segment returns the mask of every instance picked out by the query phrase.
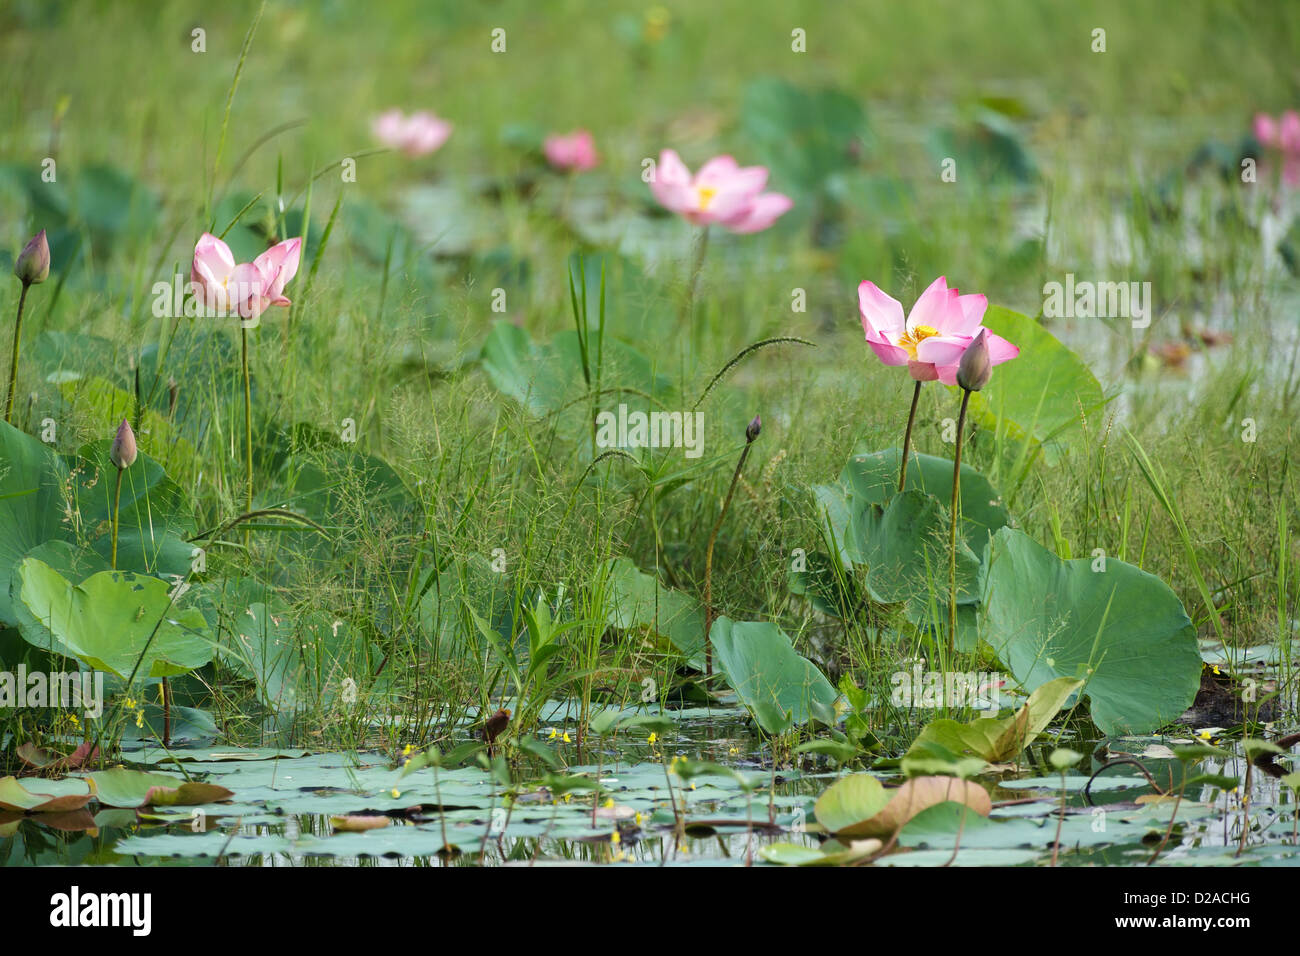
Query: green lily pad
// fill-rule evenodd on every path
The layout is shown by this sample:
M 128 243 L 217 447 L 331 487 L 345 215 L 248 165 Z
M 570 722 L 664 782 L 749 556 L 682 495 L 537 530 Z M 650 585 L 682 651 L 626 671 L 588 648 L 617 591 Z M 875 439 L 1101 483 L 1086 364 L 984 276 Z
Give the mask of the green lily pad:
M 944 776 L 913 777 L 894 789 L 885 789 L 876 778 L 868 774 L 852 774 L 837 781 L 823 793 L 816 803 L 816 815 L 819 823 L 842 840 L 846 838 L 889 837 L 901 829 L 908 821 L 930 807 L 947 802 L 962 804 L 981 817 L 987 817 L 991 811 L 991 802 L 987 791 L 976 782 Z
M 116 571 L 100 571 L 76 586 L 40 560 L 28 558 L 17 568 L 12 595 L 23 638 L 36 647 L 51 649 L 74 656 L 90 667 L 110 672 L 126 680 L 134 670 L 139 677 L 159 677 L 183 674 L 210 661 L 213 653 L 204 616 L 196 609 L 175 607 L 168 595 L 169 585 L 157 578 Z
M 1014 759 L 1044 730 L 1070 696 L 1082 686 L 1082 682 L 1073 678 L 1062 677 L 1047 682 L 1038 687 L 1016 713 L 1006 718 L 980 718 L 966 724 L 948 719 L 936 719 L 926 726 L 915 740 L 904 759 L 906 770 L 908 757 L 924 753 L 928 744 L 937 744 L 958 754 L 972 754 L 994 764 Z
M 1016 439 L 1042 445 L 1049 461 L 1056 460 L 1063 444 L 1076 440 L 1081 433 L 1076 426 L 1106 403 L 1102 388 L 1084 361 L 1032 318 L 998 306 L 989 306 L 982 322 L 986 327 L 1020 347 L 1020 357 L 997 367 L 985 389 L 972 395 L 971 410 L 977 420 Z
M 835 484 L 813 488 L 820 506 L 826 514 L 827 527 L 841 551 L 844 563 L 865 563 L 859 544 L 863 537 L 856 527 L 871 505 L 886 506 L 897 494 L 899 473 L 902 457 L 900 448 L 871 452 L 860 450 L 849 459 Z M 962 517 L 959 532 L 973 554 L 981 555 L 990 535 L 1010 523 L 1010 516 L 999 493 L 983 474 L 963 463 L 959 477 Z M 909 461 L 905 492 L 914 491 L 934 496 L 941 502 L 950 501 L 953 471 L 952 460 L 913 452 Z
M 91 799 L 90 791 L 81 780 L 61 781 L 30 779 L 24 782 L 10 776 L 0 779 L 0 809 L 30 813 L 57 813 L 80 809 Z
M 775 843 L 760 848 L 760 855 L 765 861 L 782 865 L 805 866 L 828 866 L 847 865 L 874 856 L 883 846 L 883 842 L 875 837 L 843 843 L 837 840 L 828 840 L 818 849 L 791 843 Z
M 121 768 L 91 773 L 87 778 L 98 801 L 107 807 L 132 808 L 144 806 L 194 806 L 222 801 L 233 797 L 233 792 L 227 788 L 213 784 L 188 781 L 180 777 Z
M 833 176 L 853 167 L 869 132 L 866 115 L 859 101 L 846 92 L 832 88 L 806 90 L 779 78 L 765 77 L 752 81 L 745 91 L 741 112 L 741 125 L 749 140 L 755 144 L 759 158 L 771 168 L 776 188 L 814 193 L 826 187 Z
M 909 490 L 891 498 L 885 505 L 869 504 L 855 515 L 848 533 L 855 559 L 867 567 L 867 585 L 874 598 L 883 603 L 909 603 L 921 614 L 933 595 L 946 608 L 949 590 L 950 519 L 948 510 L 937 498 L 915 490 Z M 980 561 L 962 539 L 957 546 L 957 591 L 959 604 L 974 604 Z
M 16 625 L 19 621 L 13 609 L 9 585 L 12 573 L 24 556 L 38 546 L 52 540 L 72 541 L 74 532 L 66 521 L 67 510 L 63 494 L 68 469 L 52 448 L 0 420 L 0 624 Z
M 676 648 L 686 655 L 692 666 L 702 668 L 704 663 L 704 630 L 705 612 L 701 602 L 689 595 L 664 587 L 655 576 L 641 572 L 629 558 L 620 557 L 607 561 L 609 595 L 607 624 L 621 630 L 643 628 L 668 638 Z
M 984 595 L 988 641 L 1022 687 L 1033 690 L 1060 676 L 1083 679 L 1093 721 L 1106 735 L 1146 734 L 1174 720 L 1190 706 L 1199 687 L 1202 664 L 1192 624 L 1176 594 L 1161 579 L 1117 559 L 1106 559 L 1104 571 L 1094 571 L 1092 559 L 1062 560 L 1020 531 L 1003 528 L 991 542 L 985 568 Z
M 123 471 L 118 515 L 119 531 L 116 568 L 120 569 L 162 576 L 188 575 L 197 556 L 195 545 L 186 540 L 196 532 L 192 511 L 184 491 L 169 477 L 160 463 L 141 451 L 131 467 Z M 105 439 L 82 447 L 74 490 L 75 500 L 92 549 L 107 562 L 112 552 L 111 524 L 118 471 L 108 458 L 112 440 Z M 147 436 L 137 436 L 142 444 Z
M 761 727 L 768 733 L 782 733 L 793 725 L 806 724 L 814 714 L 814 707 L 829 711 L 833 709 L 838 693 L 818 668 L 805 658 L 796 653 L 789 639 L 776 624 L 768 622 L 734 622 L 722 615 L 712 625 L 710 635 L 716 661 L 729 683 L 753 714 Z
M 549 343 L 535 344 L 526 331 L 508 322 L 499 322 L 494 325 L 483 346 L 482 366 L 489 379 L 498 390 L 526 407 L 531 414 L 538 416 L 557 411 L 584 395 L 584 379 L 580 345 L 576 329 L 559 332 Z M 620 387 L 633 390 L 624 398 L 602 396 L 603 407 L 625 400 L 636 409 L 651 411 L 647 406 L 655 398 L 662 398 L 672 393 L 672 380 L 657 372 L 651 359 L 635 349 L 610 337 L 607 330 L 602 352 L 602 390 Z M 595 349 L 595 335 L 590 339 Z

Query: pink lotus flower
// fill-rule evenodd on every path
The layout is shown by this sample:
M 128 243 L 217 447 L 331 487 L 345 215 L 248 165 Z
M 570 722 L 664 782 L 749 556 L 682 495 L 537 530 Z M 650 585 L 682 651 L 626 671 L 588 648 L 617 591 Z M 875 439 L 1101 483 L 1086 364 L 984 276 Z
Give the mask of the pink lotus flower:
M 1300 186 L 1300 112 L 1289 110 L 1281 115 L 1277 120 L 1267 114 L 1262 113 L 1256 114 L 1254 121 L 1254 136 L 1264 147 L 1278 151 L 1282 154 L 1283 168 L 1282 180 L 1289 186 Z
M 295 275 L 300 265 L 302 238 L 294 238 L 280 242 L 257 257 L 252 263 L 236 264 L 230 249 L 222 240 L 205 232 L 196 244 L 191 273 L 192 290 L 202 300 L 208 313 L 216 315 L 237 314 L 246 319 L 258 318 L 270 305 L 287 306 L 292 302 L 283 295 L 284 288 Z
M 453 128 L 452 124 L 426 111 L 419 111 L 407 117 L 398 109 L 390 109 L 376 118 L 372 126 L 373 134 L 385 145 L 402 151 L 412 157 L 426 155 L 439 149 L 449 137 Z
M 543 149 L 547 162 L 557 170 L 588 171 L 597 165 L 598 159 L 592 135 L 589 131 L 581 129 L 567 135 L 555 134 L 545 138 Z
M 859 305 L 867 343 L 884 364 L 892 366 L 907 365 L 913 378 L 919 381 L 937 380 L 947 385 L 954 385 L 962 354 L 983 328 L 981 322 L 987 307 L 987 298 L 981 294 L 959 295 L 957 288 L 949 289 L 942 275 L 922 293 L 905 320 L 902 305 L 868 280 L 859 285 Z M 989 331 L 985 339 L 991 367 L 1013 359 L 1019 355 L 1019 348 Z
M 777 193 L 763 193 L 769 175 L 766 166 L 740 167 L 731 156 L 724 155 L 708 160 L 694 177 L 674 150 L 666 149 L 661 154 L 651 188 L 660 204 L 697 225 L 719 224 L 735 233 L 753 233 L 767 228 L 794 205 L 790 197 Z

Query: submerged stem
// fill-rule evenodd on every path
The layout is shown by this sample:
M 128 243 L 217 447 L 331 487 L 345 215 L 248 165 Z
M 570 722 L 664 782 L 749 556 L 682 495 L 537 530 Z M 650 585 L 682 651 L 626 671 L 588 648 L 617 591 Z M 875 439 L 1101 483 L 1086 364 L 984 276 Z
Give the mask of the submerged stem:
M 957 625 L 956 551 L 957 547 L 957 530 L 960 519 L 960 503 L 959 499 L 960 483 L 961 450 L 965 419 L 971 391 L 964 388 L 957 427 L 952 490 L 950 538 L 949 597 L 949 629 L 948 652 L 950 659 L 954 651 Z
M 911 444 L 911 438 L 922 382 L 923 381 L 916 380 L 905 432 L 903 445 L 898 488 L 900 493 L 904 490 Z

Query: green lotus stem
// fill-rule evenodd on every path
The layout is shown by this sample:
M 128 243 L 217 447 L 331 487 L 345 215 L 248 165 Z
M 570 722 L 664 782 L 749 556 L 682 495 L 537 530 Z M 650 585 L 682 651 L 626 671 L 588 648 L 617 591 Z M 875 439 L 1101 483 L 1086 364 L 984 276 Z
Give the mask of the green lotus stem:
M 248 346 L 247 327 L 241 324 L 241 345 L 242 371 L 244 388 L 246 469 L 247 475 L 246 496 L 247 512 L 253 511 L 253 450 L 251 420 L 251 389 L 248 358 Z M 247 548 L 250 533 L 247 527 L 244 531 L 244 541 Z
M 717 536 L 727 513 L 744 465 L 751 447 L 761 430 L 761 419 L 756 416 L 746 429 L 746 443 L 741 453 L 719 516 L 711 532 L 706 551 L 704 602 L 705 608 L 704 641 L 706 660 L 706 676 L 712 676 L 712 660 L 709 636 L 713 619 L 712 592 L 711 585 L 714 548 Z
M 949 621 L 948 652 L 950 659 L 954 652 L 957 624 L 957 598 L 956 573 L 957 530 L 960 519 L 959 483 L 961 460 L 961 450 L 965 419 L 971 391 L 964 388 L 957 427 L 952 490 L 950 537 L 949 598 Z
M 687 294 L 684 307 L 683 318 L 688 321 L 691 319 L 699 279 L 707 254 L 709 234 L 709 228 L 706 224 L 698 235 L 695 245 L 695 255 L 689 280 Z
M 117 468 L 117 473 L 115 485 L 114 503 L 111 530 L 111 552 L 110 569 L 116 570 L 116 563 L 118 539 L 120 498 L 123 472 L 123 468 Z
M 911 438 L 921 389 L 922 381 L 916 380 L 905 432 L 903 445 L 898 488 L 900 493 L 904 490 L 911 445 Z
M 23 283 L 16 315 L 12 348 L 10 375 L 9 379 L 4 419 L 6 423 L 10 423 L 12 419 L 12 411 L 15 397 L 17 372 L 20 347 L 20 334 L 25 301 L 30 284 Z

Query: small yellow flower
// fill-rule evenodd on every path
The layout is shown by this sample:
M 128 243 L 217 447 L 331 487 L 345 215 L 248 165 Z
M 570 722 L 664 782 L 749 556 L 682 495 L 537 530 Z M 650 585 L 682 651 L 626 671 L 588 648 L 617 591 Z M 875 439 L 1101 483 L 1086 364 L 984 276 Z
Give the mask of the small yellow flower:
M 642 815 L 640 811 L 636 812 L 634 817 L 635 823 L 640 828 L 642 824 Z
M 617 846 L 621 841 L 621 834 L 616 828 L 612 833 L 610 839 L 611 844 Z
M 656 732 L 650 732 L 648 739 L 648 743 L 653 746 L 657 742 L 658 738 Z
M 395 799 L 399 798 L 401 794 L 397 788 L 393 788 L 390 792 L 391 796 Z
M 553 740 L 558 736 L 558 732 L 555 728 L 551 728 L 549 734 L 548 739 Z
M 1217 676 L 1221 675 L 1220 669 L 1218 665 L 1213 665 L 1212 668 L 1213 673 Z
M 615 802 L 612 797 L 605 800 L 604 807 L 608 808 L 612 808 L 615 806 Z
M 135 724 L 137 728 L 142 728 L 143 726 L 144 713 L 143 710 L 137 710 L 135 717 Z
M 402 757 L 410 756 L 414 749 L 412 745 L 408 743 L 404 747 L 402 751 Z
M 565 743 L 571 743 L 570 737 L 567 731 L 562 735 L 562 741 Z

